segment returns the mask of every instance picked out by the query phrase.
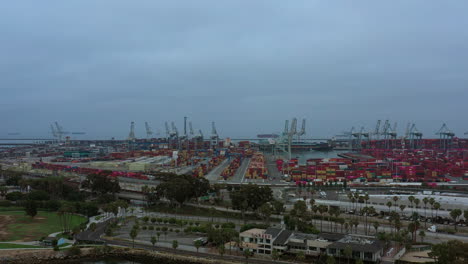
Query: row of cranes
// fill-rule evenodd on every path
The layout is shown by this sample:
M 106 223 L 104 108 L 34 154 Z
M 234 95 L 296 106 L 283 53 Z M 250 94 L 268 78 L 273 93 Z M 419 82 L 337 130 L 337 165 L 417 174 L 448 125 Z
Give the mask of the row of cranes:
M 165 138 L 169 144 L 176 144 L 178 149 L 181 149 L 184 143 L 186 144 L 186 148 L 188 149 L 189 141 L 194 142 L 196 150 L 199 144 L 204 142 L 204 137 L 203 133 L 201 129 L 199 129 L 197 134 L 195 134 L 191 120 L 187 123 L 188 118 L 184 116 L 184 129 L 183 134 L 180 134 L 178 129 L 174 121 L 170 122 L 170 127 L 168 121 L 165 122 L 166 138 Z M 218 145 L 219 141 L 219 137 L 214 121 L 211 125 L 212 129 L 210 139 L 210 145 L 213 147 Z M 127 139 L 129 141 L 136 141 L 135 130 L 135 123 L 131 122 L 129 135 Z M 146 137 L 147 141 L 151 139 L 153 135 L 153 131 L 148 122 L 145 122 Z
M 70 135 L 68 134 L 77 135 L 83 135 L 87 133 L 83 132 L 71 132 L 71 133 L 64 130 L 62 126 L 56 121 L 54 123 L 50 124 L 50 131 L 52 135 L 56 141 L 61 142 L 65 139 L 69 140 L 69 137 L 64 138 L 64 135 Z
M 397 121 L 391 126 L 390 120 L 386 120 L 381 128 L 381 120 L 378 120 L 374 131 L 365 131 L 363 125 L 358 132 L 353 126 L 350 131 L 342 133 L 344 134 L 337 137 L 343 137 L 348 138 L 350 144 L 353 149 L 358 149 L 362 148 L 362 141 L 379 140 L 384 140 L 384 148 L 393 148 L 398 135 L 397 132 Z M 421 147 L 423 133 L 418 130 L 415 123 L 408 122 L 404 134 L 400 137 L 403 147 L 408 140 L 409 143 L 409 148 L 416 149 Z M 440 148 L 445 149 L 449 148 L 455 135 L 444 123 L 440 129 L 435 134 L 440 136 Z M 468 135 L 468 132 L 464 133 Z
M 280 138 L 278 138 L 275 142 L 274 146 L 274 150 L 278 149 L 279 150 L 287 153 L 289 158 L 290 159 L 291 159 L 292 153 L 291 146 L 293 143 L 296 136 L 297 138 L 297 142 L 300 142 L 300 137 L 306 134 L 306 119 L 302 119 L 302 123 L 301 130 L 297 131 L 297 118 L 293 118 L 291 121 L 291 126 L 289 126 L 289 120 L 285 120 L 285 123 L 283 132 Z

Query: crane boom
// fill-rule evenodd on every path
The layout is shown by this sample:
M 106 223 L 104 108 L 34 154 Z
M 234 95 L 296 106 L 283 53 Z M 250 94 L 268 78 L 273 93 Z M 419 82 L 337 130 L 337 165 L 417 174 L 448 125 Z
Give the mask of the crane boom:
M 145 122 L 145 124 L 146 134 L 148 139 L 151 138 L 151 137 L 153 133 L 150 126 L 149 126 L 148 122 Z
M 189 131 L 190 135 L 194 136 L 192 135 L 194 135 L 194 131 L 192 126 L 192 122 L 190 120 L 189 125 Z

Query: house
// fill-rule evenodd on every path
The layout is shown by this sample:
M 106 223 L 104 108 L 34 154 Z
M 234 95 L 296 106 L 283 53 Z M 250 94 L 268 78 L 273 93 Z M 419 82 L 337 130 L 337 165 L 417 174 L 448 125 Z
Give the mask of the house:
M 313 239 L 308 239 L 307 242 L 307 250 L 306 254 L 308 255 L 317 256 L 321 254 L 325 254 L 329 245 L 343 238 L 344 236 L 343 234 L 333 233 L 320 233 Z
M 368 236 L 352 235 L 347 235 L 339 240 L 330 244 L 327 248 L 327 254 L 330 255 L 343 258 L 346 258 L 345 250 L 348 246 L 352 250 L 352 254 L 351 258 L 356 259 L 361 259 L 365 261 L 372 262 L 378 262 L 381 260 L 383 253 L 383 244 L 378 240 Z
M 290 236 L 291 236 L 292 232 L 284 229 L 274 228 L 262 229 L 254 228 L 240 233 L 240 243 L 239 247 L 241 251 L 248 249 L 254 252 L 254 253 L 270 255 L 274 248 L 280 252 L 285 252 L 287 249 L 286 242 Z

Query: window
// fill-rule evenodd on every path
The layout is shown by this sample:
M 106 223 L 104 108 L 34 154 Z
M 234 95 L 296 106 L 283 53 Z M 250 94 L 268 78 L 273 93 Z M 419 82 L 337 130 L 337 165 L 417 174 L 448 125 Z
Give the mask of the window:
M 360 252 L 358 251 L 353 251 L 352 253 L 352 257 L 356 259 L 360 258 L 361 256 Z
M 337 251 L 336 248 L 329 248 L 329 252 L 331 255 L 335 255 Z
M 271 243 L 270 239 L 266 239 L 266 243 Z
M 312 251 L 317 251 L 317 247 L 309 247 L 309 250 Z

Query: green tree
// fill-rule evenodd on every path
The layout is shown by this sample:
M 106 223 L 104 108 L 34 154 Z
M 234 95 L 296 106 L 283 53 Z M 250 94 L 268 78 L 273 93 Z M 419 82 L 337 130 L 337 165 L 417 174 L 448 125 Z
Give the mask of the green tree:
M 305 260 L 305 256 L 304 252 L 301 251 L 296 254 L 296 259 L 300 261 L 304 261 Z
M 177 249 L 179 244 L 178 245 L 178 241 L 177 240 L 173 240 L 172 243 L 172 247 L 173 249 Z
M 280 256 L 280 254 L 278 250 L 277 249 L 273 249 L 272 252 L 272 259 L 275 260 L 279 260 Z
M 138 234 L 138 230 L 136 228 L 132 228 L 130 232 L 130 236 L 132 239 L 132 246 L 134 249 L 134 241 Z
M 157 242 L 157 240 L 155 236 L 152 236 L 151 239 L 151 243 L 153 246 L 153 250 L 154 250 L 156 242 Z
M 350 260 L 352 256 L 352 249 L 348 244 L 346 247 L 345 245 L 344 252 L 343 251 L 344 255 L 347 259 L 347 263 L 349 264 Z
M 268 226 L 270 223 L 270 217 L 272 213 L 272 209 L 270 204 L 266 203 L 262 205 L 258 210 L 259 215 L 260 215 L 265 222 L 267 222 Z
M 424 242 L 424 238 L 426 235 L 424 230 L 420 230 L 419 233 L 420 238 L 422 243 Z
M 285 211 L 284 203 L 280 201 L 276 200 L 273 200 L 272 205 L 275 214 L 280 215 Z
M 198 254 L 199 250 L 199 249 L 202 245 L 202 241 L 199 239 L 198 239 L 194 241 L 194 245 L 196 248 Z
M 332 256 L 327 256 L 327 258 L 326 263 L 329 264 L 335 264 L 336 262 L 334 257 Z
M 219 256 L 223 256 L 225 252 L 225 246 L 224 244 L 220 244 L 218 247 L 218 253 L 221 255 Z
M 375 221 L 373 224 L 373 226 L 375 230 L 375 234 L 379 233 L 378 232 L 378 229 L 380 225 L 378 221 Z
M 251 251 L 251 250 L 247 248 L 243 250 L 243 255 L 246 261 L 246 263 L 248 263 L 248 259 L 254 255 L 253 251 Z
M 452 209 L 454 210 L 450 211 L 450 215 L 454 221 L 455 222 L 454 227 L 455 225 L 455 230 L 457 231 L 458 222 L 457 224 L 458 218 L 462 215 L 462 211 L 459 209 Z
M 34 218 L 37 214 L 37 203 L 35 201 L 31 200 L 27 200 L 24 204 L 24 208 L 26 215 L 31 216 L 31 218 Z

